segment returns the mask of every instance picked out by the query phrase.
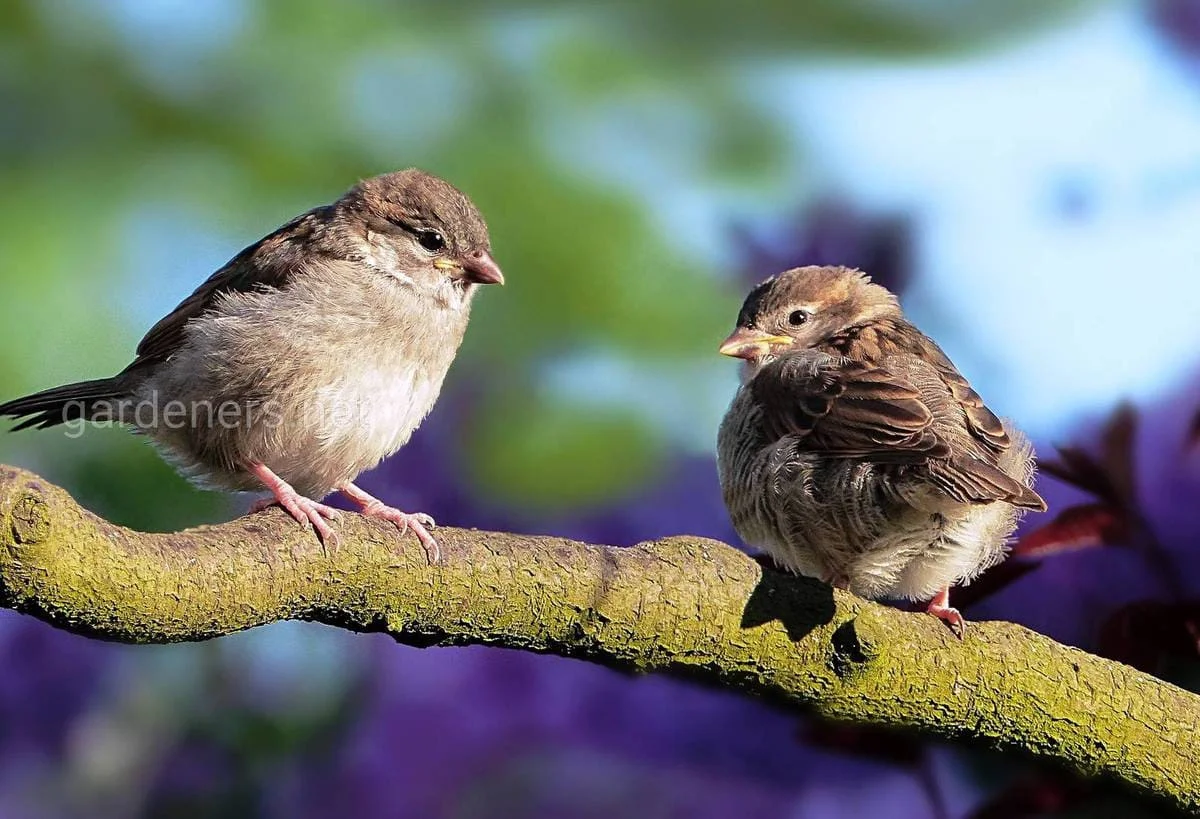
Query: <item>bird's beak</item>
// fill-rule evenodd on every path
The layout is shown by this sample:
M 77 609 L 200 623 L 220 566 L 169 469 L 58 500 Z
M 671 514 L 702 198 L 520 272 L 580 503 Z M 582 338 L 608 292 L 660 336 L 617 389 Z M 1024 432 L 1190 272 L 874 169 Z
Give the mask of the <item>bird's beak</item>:
M 770 334 L 752 328 L 738 327 L 724 340 L 719 348 L 719 354 L 751 361 L 769 353 L 771 345 L 791 344 L 794 340 L 787 336 Z
M 505 281 L 502 271 L 498 265 L 487 251 L 479 250 L 463 258 L 461 264 L 467 280 L 482 284 L 496 284 L 503 285 Z

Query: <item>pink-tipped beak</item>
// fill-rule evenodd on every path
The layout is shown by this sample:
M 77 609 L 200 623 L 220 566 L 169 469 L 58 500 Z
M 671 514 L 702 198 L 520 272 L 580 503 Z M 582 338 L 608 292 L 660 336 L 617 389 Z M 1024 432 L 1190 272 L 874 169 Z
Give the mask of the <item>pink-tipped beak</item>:
M 462 258 L 461 264 L 465 274 L 465 278 L 469 281 L 484 284 L 498 284 L 503 285 L 505 281 L 502 271 L 498 265 L 487 251 L 478 250 Z
M 793 339 L 787 336 L 775 335 L 751 328 L 739 327 L 732 332 L 722 343 L 719 349 L 719 353 L 727 356 L 749 360 L 754 360 L 768 354 L 772 345 L 785 345 L 793 343 Z

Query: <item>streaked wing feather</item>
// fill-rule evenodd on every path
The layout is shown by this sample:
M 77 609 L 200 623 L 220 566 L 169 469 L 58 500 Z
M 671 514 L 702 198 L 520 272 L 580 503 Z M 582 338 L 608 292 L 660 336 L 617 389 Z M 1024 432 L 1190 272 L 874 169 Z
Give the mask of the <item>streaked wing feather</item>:
M 1043 512 L 1046 508 L 1044 500 L 1035 492 L 996 467 L 974 458 L 956 457 L 931 461 L 927 467 L 931 482 L 953 499 L 965 503 L 989 503 L 995 501 L 1005 501 L 1015 505 Z
M 277 252 L 262 253 L 267 246 L 276 251 L 281 244 L 306 240 L 314 232 L 326 205 L 301 215 L 244 249 L 202 283 L 197 289 L 150 329 L 139 343 L 135 360 L 126 368 L 126 372 L 164 361 L 176 351 L 182 342 L 187 323 L 210 309 L 220 294 L 230 292 L 247 292 L 258 288 L 283 287 L 299 267 L 294 262 L 295 254 Z
M 787 355 L 767 366 L 750 384 L 770 432 L 775 437 L 800 436 L 803 448 L 839 457 L 859 457 L 887 463 L 917 463 L 949 453 L 931 428 L 933 417 L 914 385 L 881 367 L 858 363 L 836 364 L 830 357 L 806 352 Z
M 998 454 L 1010 448 L 1011 441 L 1000 419 L 985 404 L 982 398 L 937 345 L 930 340 L 926 359 L 935 367 L 954 398 L 963 409 L 968 429 L 974 437 L 992 451 Z

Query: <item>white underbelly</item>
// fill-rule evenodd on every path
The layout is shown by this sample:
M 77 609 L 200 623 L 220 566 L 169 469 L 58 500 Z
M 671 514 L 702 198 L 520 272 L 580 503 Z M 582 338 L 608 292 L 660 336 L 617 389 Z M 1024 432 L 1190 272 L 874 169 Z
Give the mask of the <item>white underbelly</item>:
M 410 367 L 397 370 L 358 370 L 352 376 L 322 389 L 316 403 L 323 418 L 314 441 L 316 448 L 332 461 L 360 471 L 371 467 L 400 448 L 408 439 L 433 406 L 441 387 L 440 379 L 436 382 Z
M 442 383 L 408 369 L 389 370 L 356 369 L 353 375 L 318 389 L 302 402 L 292 401 L 273 441 L 264 436 L 254 436 L 254 446 L 263 450 L 262 461 L 305 494 L 316 497 L 329 492 L 374 466 L 405 444 L 436 401 Z

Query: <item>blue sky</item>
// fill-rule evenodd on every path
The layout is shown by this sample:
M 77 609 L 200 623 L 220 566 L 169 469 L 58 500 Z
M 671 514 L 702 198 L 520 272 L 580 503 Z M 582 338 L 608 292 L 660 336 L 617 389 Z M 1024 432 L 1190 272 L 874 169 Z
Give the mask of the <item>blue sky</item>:
M 1165 47 L 1134 4 L 1112 4 L 1060 28 L 978 55 L 920 61 L 815 60 L 749 67 L 740 80 L 790 136 L 793 158 L 768 192 L 714 186 L 696 171 L 686 114 L 651 98 L 639 101 L 653 116 L 619 116 L 575 128 L 570 139 L 555 139 L 574 164 L 608 183 L 619 180 L 652 203 L 663 232 L 723 270 L 738 265 L 729 227 L 735 220 L 770 226 L 794 214 L 806 197 L 833 192 L 869 210 L 909 212 L 917 230 L 918 279 L 903 300 L 911 317 L 941 344 L 997 411 L 1014 418 L 1040 441 L 1064 441 L 1079 420 L 1104 414 L 1121 399 L 1152 400 L 1200 370 L 1200 82 Z M 587 401 L 634 402 L 687 446 L 705 449 L 734 389 L 736 367 L 699 364 L 692 370 L 596 355 L 563 362 L 551 375 L 560 388 Z
M 527 90 L 545 116 L 546 147 L 576 172 L 636 190 L 667 234 L 721 271 L 737 258 L 728 227 L 737 219 L 779 220 L 794 212 L 808 194 L 834 190 L 869 208 L 911 211 L 918 229 L 918 280 L 904 301 L 913 319 L 940 342 L 996 409 L 1015 418 L 1039 438 L 1062 438 L 1080 416 L 1098 413 L 1124 396 L 1149 400 L 1197 371 L 1200 355 L 1200 82 L 1168 53 L 1135 4 L 1106 4 L 1088 18 L 983 54 L 921 61 L 813 60 L 748 66 L 739 80 L 790 136 L 794 158 L 769 192 L 720 187 L 704 179 L 695 137 L 702 124 L 666 89 L 591 109 L 574 106 L 549 77 L 532 71 Z M 549 375 L 552 383 L 583 400 L 637 404 L 692 447 L 711 448 L 711 433 L 732 392 L 736 369 L 715 359 L 686 371 L 596 354 L 563 361 Z M 192 225 L 188 210 L 156 202 L 132 215 L 131 238 L 144 256 L 135 267 L 159 280 L 165 268 L 181 296 L 253 236 L 223 237 Z M 126 0 L 118 8 L 137 36 L 196 29 L 194 18 L 148 12 L 154 5 Z M 588 21 L 566 16 L 561 27 L 535 25 L 527 18 L 496 29 L 497 37 L 554 37 Z M 243 24 L 239 3 L 228 0 L 203 15 L 219 32 Z M 137 305 L 147 322 L 170 306 L 171 297 L 161 293 Z M 378 124 L 400 144 L 409 138 L 390 122 Z M 156 254 L 151 236 L 170 236 Z M 193 44 L 201 50 L 213 44 L 210 36 Z M 646 407 L 647 388 L 657 397 Z
M 910 312 L 931 334 L 945 336 L 948 350 L 992 403 L 1036 433 L 1054 434 L 1077 417 L 1126 396 L 1152 397 L 1195 371 L 1200 358 L 1200 84 L 1167 54 L 1131 4 L 1110 6 L 1079 24 L 978 58 L 948 62 L 798 66 L 771 74 L 769 92 L 791 114 L 797 139 L 821 157 L 828 183 L 869 205 L 913 209 L 920 228 L 920 279 L 908 299 Z

